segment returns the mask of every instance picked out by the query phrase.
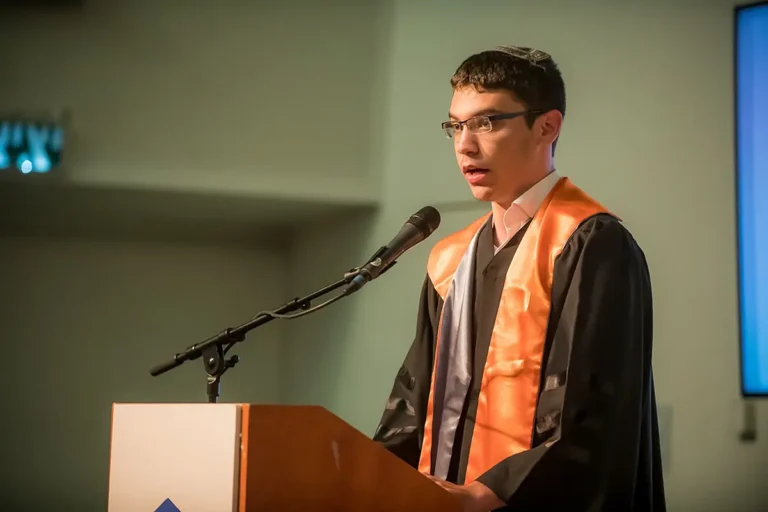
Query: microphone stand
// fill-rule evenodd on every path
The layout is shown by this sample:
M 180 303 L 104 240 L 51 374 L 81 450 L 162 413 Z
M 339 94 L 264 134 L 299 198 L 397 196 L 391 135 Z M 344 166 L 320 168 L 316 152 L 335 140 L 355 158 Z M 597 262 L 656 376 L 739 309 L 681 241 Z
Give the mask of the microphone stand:
M 207 394 L 209 403 L 216 403 L 220 394 L 221 376 L 229 369 L 234 367 L 239 361 L 238 356 L 233 355 L 228 359 L 224 358 L 226 354 L 236 343 L 244 341 L 247 333 L 253 329 L 278 318 L 293 319 L 321 309 L 342 298 L 349 295 L 359 288 L 349 287 L 339 294 L 325 302 L 314 307 L 310 307 L 313 300 L 350 283 L 360 272 L 360 267 L 350 271 L 341 279 L 317 291 L 302 298 L 296 298 L 275 310 L 261 312 L 253 319 L 239 326 L 232 328 L 228 328 L 206 340 L 188 347 L 182 352 L 178 353 L 171 359 L 152 368 L 149 373 L 153 376 L 158 376 L 188 361 L 203 357 L 204 368 L 207 374 Z M 288 314 L 298 310 L 304 311 L 292 315 Z

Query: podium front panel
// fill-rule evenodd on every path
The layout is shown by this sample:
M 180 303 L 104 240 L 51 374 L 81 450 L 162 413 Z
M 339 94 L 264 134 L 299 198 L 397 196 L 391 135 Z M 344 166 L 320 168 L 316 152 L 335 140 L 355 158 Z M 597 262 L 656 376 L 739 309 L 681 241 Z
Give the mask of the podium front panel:
M 109 512 L 165 511 L 200 512 L 236 512 L 238 501 L 241 407 L 236 404 L 114 404 L 112 414 L 112 431 L 108 507 Z

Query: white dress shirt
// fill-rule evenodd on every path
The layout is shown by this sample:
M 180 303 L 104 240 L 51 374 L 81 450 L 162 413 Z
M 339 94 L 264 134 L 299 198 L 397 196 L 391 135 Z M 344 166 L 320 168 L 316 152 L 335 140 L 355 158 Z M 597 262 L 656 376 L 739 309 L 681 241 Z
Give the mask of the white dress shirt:
M 494 249 L 495 253 L 505 246 L 508 241 L 535 215 L 542 203 L 560 178 L 556 171 L 551 171 L 547 176 L 542 179 L 517 198 L 506 211 L 503 218 L 503 223 L 506 230 L 506 236 L 503 238 L 504 242 L 499 246 L 494 245 Z

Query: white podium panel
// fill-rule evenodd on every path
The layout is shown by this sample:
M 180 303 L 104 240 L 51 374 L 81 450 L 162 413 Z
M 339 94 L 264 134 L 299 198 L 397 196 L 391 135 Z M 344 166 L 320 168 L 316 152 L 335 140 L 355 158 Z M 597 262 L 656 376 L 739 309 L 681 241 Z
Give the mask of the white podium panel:
M 238 507 L 238 491 L 240 455 L 241 406 L 237 404 L 113 404 L 108 507 L 108 512 L 165 512 L 236 512 Z

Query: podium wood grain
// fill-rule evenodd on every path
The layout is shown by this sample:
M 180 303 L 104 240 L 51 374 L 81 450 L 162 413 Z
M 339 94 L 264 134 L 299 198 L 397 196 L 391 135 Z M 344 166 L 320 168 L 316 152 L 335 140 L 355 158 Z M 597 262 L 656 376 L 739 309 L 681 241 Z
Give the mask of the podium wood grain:
M 461 512 L 461 505 L 455 497 L 357 430 L 322 407 L 312 406 L 279 406 L 242 404 L 242 435 L 239 506 L 240 512 L 273 511 L 399 512 Z

